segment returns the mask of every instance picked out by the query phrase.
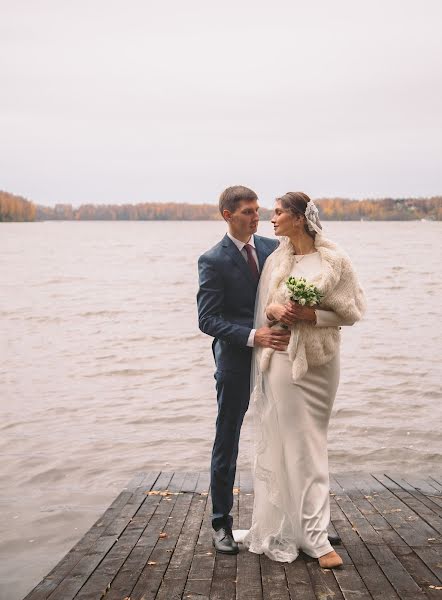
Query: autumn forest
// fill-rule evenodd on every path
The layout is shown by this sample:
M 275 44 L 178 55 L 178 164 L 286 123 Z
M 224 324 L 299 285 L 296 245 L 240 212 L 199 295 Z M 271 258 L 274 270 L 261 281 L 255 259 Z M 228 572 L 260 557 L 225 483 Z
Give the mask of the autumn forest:
M 94 204 L 83 204 L 78 207 L 73 207 L 69 204 L 57 204 L 53 207 L 42 206 L 24 198 L 4 191 L 0 191 L 0 222 L 14 222 L 56 220 L 72 220 L 79 221 L 102 220 L 110 221 L 125 220 L 215 220 L 220 218 L 217 206 L 213 204 L 159 203 L 145 203 L 114 205 Z M 358 200 L 339 198 L 329 198 L 315 199 L 322 220 L 369 220 L 374 221 L 397 220 L 442 220 L 442 196 L 427 198 L 393 198 Z M 273 211 L 261 208 L 262 219 L 269 219 Z

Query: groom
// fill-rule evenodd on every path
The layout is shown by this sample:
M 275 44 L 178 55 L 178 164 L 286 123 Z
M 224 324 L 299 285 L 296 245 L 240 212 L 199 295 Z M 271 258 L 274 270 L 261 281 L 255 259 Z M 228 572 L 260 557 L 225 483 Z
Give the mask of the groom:
M 230 514 L 233 504 L 233 489 L 241 425 L 249 404 L 251 356 L 253 346 L 270 347 L 277 350 L 285 350 L 291 333 L 264 327 L 253 330 L 254 304 L 260 273 L 268 256 L 274 251 L 279 243 L 275 240 L 255 235 L 259 219 L 257 194 L 245 186 L 231 186 L 222 193 L 219 200 L 219 210 L 229 230 L 222 240 L 199 258 L 199 290 L 197 295 L 199 324 L 201 331 L 213 337 L 212 348 L 216 366 L 215 374 L 218 410 L 211 465 L 211 479 L 213 543 L 217 551 L 228 554 L 236 554 L 239 548 L 232 536 L 232 518 Z

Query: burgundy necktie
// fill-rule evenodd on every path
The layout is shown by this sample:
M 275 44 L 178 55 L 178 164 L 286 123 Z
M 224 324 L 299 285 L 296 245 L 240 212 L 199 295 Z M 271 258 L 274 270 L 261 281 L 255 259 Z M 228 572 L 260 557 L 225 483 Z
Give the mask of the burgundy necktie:
M 250 244 L 246 244 L 244 247 L 247 253 L 247 261 L 253 278 L 256 282 L 259 278 L 259 273 L 256 262 L 253 255 L 252 251 L 252 247 Z

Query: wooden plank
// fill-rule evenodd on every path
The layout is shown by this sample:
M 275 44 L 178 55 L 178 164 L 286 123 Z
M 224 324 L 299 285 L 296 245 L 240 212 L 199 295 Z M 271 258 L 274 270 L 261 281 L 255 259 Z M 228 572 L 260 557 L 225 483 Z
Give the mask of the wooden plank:
M 437 495 L 441 497 L 442 497 L 442 484 L 439 482 L 433 477 L 429 475 L 423 477 L 424 480 L 434 487 L 437 491 Z
M 181 484 L 181 494 L 179 495 L 170 517 L 165 524 L 161 524 L 157 531 L 157 537 L 152 550 L 141 572 L 135 585 L 130 594 L 131 600 L 153 600 L 156 596 L 162 582 L 164 574 L 168 566 L 175 548 L 189 509 L 193 496 L 193 490 L 195 489 L 198 479 L 198 473 L 187 473 Z M 172 501 L 166 497 L 161 502 Z
M 436 576 L 442 585 L 442 545 L 439 544 L 438 546 L 428 547 L 414 547 L 413 549 L 425 564 Z
M 422 476 L 408 474 L 403 477 L 408 483 L 412 485 L 418 490 L 424 494 L 431 496 L 441 496 L 440 488 L 438 484 L 433 482 L 429 479 Z
M 259 555 L 250 552 L 240 544 L 240 552 L 237 558 L 237 572 L 236 576 L 237 582 L 236 586 L 237 600 L 262 600 L 263 596 Z M 249 491 L 250 487 L 246 479 L 243 479 L 243 471 L 240 475 L 239 512 L 238 525 L 240 529 L 248 529 L 251 527 L 253 506 L 253 493 Z
M 290 598 L 298 600 L 316 600 L 316 596 L 313 590 L 313 586 L 307 567 L 306 562 L 302 556 L 301 556 L 291 563 L 284 564 L 284 566 Z
M 331 485 L 334 495 L 332 499 L 332 515 L 340 517 L 333 521 L 337 530 L 343 541 L 343 545 L 363 582 L 374 600 L 397 600 L 399 597 L 385 574 L 375 560 L 349 519 L 345 516 L 345 510 L 349 511 L 350 516 L 354 516 L 354 508 L 350 508 L 347 495 L 337 478 L 343 479 L 343 475 L 338 475 L 334 478 L 331 478 Z M 346 484 L 345 490 L 348 491 L 350 487 L 349 482 L 345 482 Z
M 333 572 L 341 593 L 345 600 L 372 600 L 372 597 L 352 561 L 348 553 L 344 550 L 340 549 L 339 554 L 343 560 L 344 564 L 343 569 L 335 569 Z
M 150 548 L 150 553 L 148 557 L 146 552 L 145 558 L 148 558 L 130 594 L 131 600 L 146 600 L 155 598 L 177 542 L 178 537 L 189 508 L 192 498 L 191 494 L 186 493 L 178 497 L 176 504 L 172 513 L 172 520 L 168 520 L 164 525 L 157 529 L 153 537 L 153 548 Z M 163 498 L 162 503 L 167 501 Z M 162 535 L 158 538 L 160 531 Z
M 174 475 L 164 491 L 166 496 L 152 495 L 147 498 L 140 510 L 127 528 L 114 551 L 111 551 L 78 595 L 78 600 L 86 600 L 97 597 L 105 584 L 111 588 L 105 600 L 116 600 L 129 596 L 136 584 L 141 572 L 145 567 L 158 540 L 159 533 L 164 530 L 170 536 L 169 525 L 180 511 L 187 511 L 191 499 L 180 494 L 180 489 L 185 479 L 186 473 L 179 473 Z M 135 532 L 131 536 L 131 527 L 139 533 L 137 538 Z
M 388 544 L 393 544 L 397 546 L 403 545 L 409 547 L 404 541 L 384 518 L 373 506 L 369 501 L 370 495 L 363 495 L 357 490 L 353 490 L 351 496 L 351 501 L 361 514 L 353 513 L 356 518 L 364 517 L 384 542 Z M 342 489 L 332 477 L 332 485 L 336 485 L 339 487 L 334 491 L 342 491 Z M 374 539 L 371 539 L 372 543 L 376 543 Z M 344 476 L 340 476 L 341 481 Z
M 146 499 L 146 490 L 144 484 L 134 492 L 131 498 L 122 509 L 119 515 L 110 523 L 105 532 L 81 559 L 49 597 L 52 600 L 69 600 L 75 596 L 114 545 Z M 163 481 L 166 486 L 171 478 L 161 473 L 155 481 L 156 486 L 161 485 Z M 152 484 L 153 478 L 150 478 L 148 487 L 150 488 Z
M 290 600 L 290 596 L 284 566 L 285 564 L 270 560 L 266 555 L 260 555 L 261 575 L 263 595 L 263 600 Z
M 437 537 L 438 533 L 431 527 L 416 513 L 412 510 L 377 480 L 373 476 L 360 474 L 354 480 L 359 492 L 364 494 L 368 498 L 370 503 L 378 510 L 408 545 L 413 547 L 427 544 L 427 539 Z M 345 481 L 346 477 L 336 476 L 341 480 Z M 348 494 L 353 495 L 355 493 L 352 489 Z
M 184 493 L 189 493 L 193 494 L 195 491 L 196 486 L 198 482 L 199 477 L 199 473 L 197 472 L 187 472 L 186 475 L 184 482 L 182 486 L 181 491 Z
M 310 560 L 306 564 L 312 584 L 314 592 L 318 598 L 323 599 L 344 600 L 343 596 L 334 575 L 333 571 L 328 569 L 321 569 L 317 560 Z
M 206 497 L 195 494 L 192 498 L 191 504 L 175 548 L 159 589 L 156 600 L 168 600 L 181 599 L 184 591 L 193 556 L 194 550 L 200 529 L 204 513 L 206 502 Z
M 423 591 L 396 557 L 390 548 L 383 546 L 367 544 L 368 548 L 394 588 L 401 599 L 402 600 L 419 600 L 419 598 L 425 599 L 425 595 Z
M 379 482 L 370 476 L 364 476 L 360 475 L 357 483 L 359 490 L 368 491 L 370 486 L 378 491 L 372 492 L 370 501 L 382 514 L 407 544 L 414 549 L 415 552 L 435 575 L 440 580 L 442 576 L 442 564 L 440 560 L 440 553 L 436 548 L 432 540 L 437 540 L 439 534 L 431 527 L 416 513 L 410 509 Z M 374 481 L 381 487 L 375 487 Z
M 421 597 L 423 592 L 419 586 L 407 572 L 402 564 L 389 547 L 381 546 L 367 541 L 366 546 L 389 580 L 399 595 L 404 598 Z M 386 519 L 393 521 L 394 526 L 403 539 L 411 541 L 422 540 L 422 536 L 416 536 L 416 530 L 406 528 L 407 511 L 402 508 L 391 508 L 395 506 L 406 506 L 382 486 L 388 494 L 385 501 L 376 499 L 386 493 L 378 489 L 379 494 L 372 493 L 370 501 L 381 509 Z M 424 560 L 437 576 L 437 562 L 434 555 L 429 555 L 430 548 L 419 548 L 415 546 L 415 552 L 423 559 L 426 554 L 426 560 Z M 359 475 L 357 479 L 353 479 L 360 490 L 366 491 L 369 487 L 373 488 L 372 477 Z M 347 477 L 338 475 L 336 479 L 346 485 Z M 395 515 L 406 512 L 405 516 L 390 517 L 391 512 Z M 358 494 L 354 490 L 348 489 L 350 496 Z M 362 532 L 361 537 L 365 539 Z M 428 542 L 425 540 L 424 545 Z
M 424 493 L 408 482 L 407 480 L 400 476 L 389 473 L 384 476 L 386 478 L 392 483 L 397 485 L 393 492 L 397 495 L 396 492 L 401 490 L 417 500 L 441 519 L 442 513 L 442 507 L 435 500 L 438 498 L 434 495 L 429 495 Z M 421 515 L 423 509 L 416 505 L 416 511 Z M 381 480 L 376 473 L 375 477 Z M 427 510 L 424 514 L 430 514 Z M 386 486 L 386 483 L 383 479 L 382 481 Z
M 210 588 L 210 581 L 204 580 L 191 579 L 187 581 L 185 590 L 183 598 L 187 600 L 209 600 Z
M 135 475 L 104 513 L 94 524 L 79 541 L 61 560 L 39 584 L 26 596 L 25 600 L 44 600 L 51 594 L 67 575 L 100 537 L 105 533 L 107 528 L 113 521 L 132 497 L 132 496 L 142 485 L 147 486 L 154 484 L 160 473 L 158 472 L 153 472 L 146 474 L 139 474 Z
M 237 555 L 225 555 L 220 553 L 216 553 L 211 589 L 210 590 L 210 600 L 235 600 L 236 596 L 236 583 L 237 561 Z
M 130 498 L 132 494 L 129 492 L 122 492 L 104 514 L 85 535 L 61 560 L 41 582 L 26 596 L 24 600 L 45 600 L 56 588 L 70 572 L 98 538 L 102 535 L 109 523 L 112 522 L 116 515 L 127 502 Z
M 127 598 L 134 600 L 203 600 L 313 600 L 331 598 L 335 600 L 434 600 L 440 596 L 442 581 L 442 486 L 437 476 L 348 473 L 331 477 L 331 532 L 336 531 L 344 542 L 338 550 L 344 561 L 344 569 L 322 570 L 316 560 L 302 555 L 291 564 L 272 561 L 263 555 L 256 555 L 241 547 L 238 556 L 216 554 L 212 545 L 211 504 L 209 496 L 210 473 L 177 473 L 139 475 L 121 492 L 104 514 L 40 584 L 24 600 L 120 600 Z M 233 516 L 236 528 L 247 529 L 251 524 L 254 497 L 251 472 L 238 472 L 235 481 Z
M 442 534 L 442 519 L 438 514 L 438 507 L 429 500 L 424 495 L 417 491 L 404 481 L 402 485 L 402 480 L 394 481 L 388 476 L 375 474 L 375 477 L 390 491 L 412 510 L 416 513 L 440 534 Z
M 194 551 L 190 568 L 184 591 L 183 597 L 192 600 L 198 597 L 198 600 L 209 599 L 210 590 L 215 559 L 215 551 L 212 544 L 212 529 L 211 522 L 212 504 L 210 498 L 205 496 L 205 507 L 203 520 Z
M 207 470 L 207 472 L 200 472 L 197 484 L 195 488 L 195 492 L 194 493 L 207 495 L 209 493 L 210 487 L 210 474 Z
M 400 546 L 402 547 L 393 547 L 391 548 L 402 564 L 408 572 L 422 589 L 429 598 L 436 598 L 440 600 L 442 591 L 435 589 L 442 584 L 434 574 L 416 554 L 412 548 Z
M 171 494 L 176 494 L 184 491 L 184 483 L 188 475 L 188 472 L 175 472 L 167 487 L 166 493 L 168 492 Z
M 438 475 L 432 474 L 433 475 L 429 476 L 429 479 L 433 484 L 436 483 L 441 491 L 442 494 L 442 475 Z
M 358 570 L 362 578 L 369 576 L 371 571 L 377 571 L 380 567 L 389 583 L 387 591 L 384 580 L 381 586 L 376 585 L 376 578 L 371 574 L 370 581 L 366 581 L 367 586 L 374 597 L 383 597 L 387 594 L 403 598 L 417 598 L 422 597 L 422 591 L 390 549 L 386 548 L 379 533 L 372 527 L 370 523 L 361 521 L 362 515 L 355 504 L 354 508 L 349 508 L 356 498 L 360 501 L 372 497 L 373 492 L 368 496 L 360 491 L 361 485 L 360 474 L 358 479 L 353 476 L 337 475 L 335 480 L 342 485 L 341 494 L 337 488 L 336 500 L 347 515 L 352 525 L 365 544 L 371 555 L 376 561 L 376 566 L 368 559 L 367 564 L 359 566 L 355 561 Z M 377 489 L 377 494 L 383 489 L 376 485 L 371 485 L 371 489 Z M 352 549 L 348 548 L 350 555 L 352 554 Z M 357 485 L 356 489 L 351 487 Z M 392 587 L 396 590 L 394 594 Z

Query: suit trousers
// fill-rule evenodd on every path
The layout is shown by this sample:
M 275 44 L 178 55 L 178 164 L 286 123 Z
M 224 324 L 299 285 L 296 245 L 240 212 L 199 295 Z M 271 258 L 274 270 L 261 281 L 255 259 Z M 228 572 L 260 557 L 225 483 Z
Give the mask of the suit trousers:
M 215 374 L 218 410 L 216 425 L 216 431 L 212 454 L 211 467 L 211 492 L 213 509 L 212 518 L 212 525 L 215 530 L 221 527 L 232 527 L 233 518 L 230 514 L 233 504 L 233 488 L 236 471 L 236 464 L 238 453 L 240 432 L 244 417 L 249 405 L 250 393 L 250 365 L 241 372 L 234 372 L 226 370 L 217 370 Z

